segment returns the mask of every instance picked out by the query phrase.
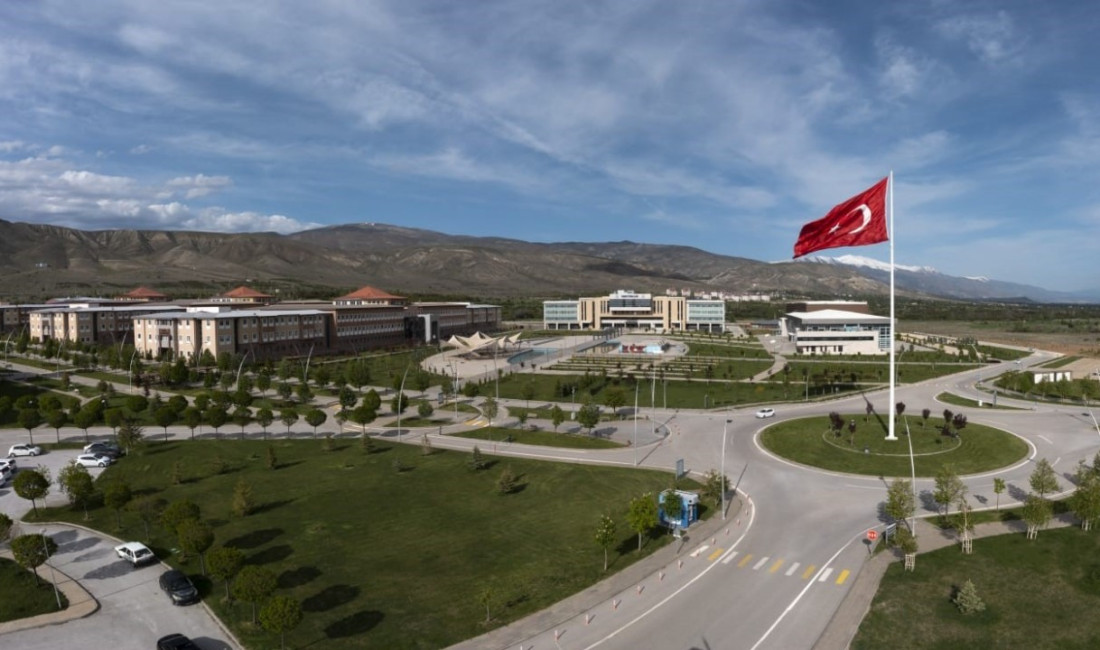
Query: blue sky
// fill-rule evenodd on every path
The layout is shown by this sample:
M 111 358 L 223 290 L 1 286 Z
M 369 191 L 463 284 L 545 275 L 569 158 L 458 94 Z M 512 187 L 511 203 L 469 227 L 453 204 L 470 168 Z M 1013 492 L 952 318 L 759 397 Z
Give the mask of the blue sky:
M 92 229 L 129 228 L 290 232 L 332 223 L 380 222 L 458 234 L 503 236 L 533 241 L 619 241 L 684 244 L 717 253 L 768 261 L 789 259 L 800 226 L 895 171 L 895 254 L 897 263 L 1066 290 L 1100 288 L 1100 78 L 1092 68 L 1100 56 L 1100 6 L 1086 2 L 827 2 L 776 0 L 562 2 L 551 0 L 237 2 L 233 0 L 43 0 L 0 3 L 0 219 Z M 888 245 L 828 251 L 888 259 Z

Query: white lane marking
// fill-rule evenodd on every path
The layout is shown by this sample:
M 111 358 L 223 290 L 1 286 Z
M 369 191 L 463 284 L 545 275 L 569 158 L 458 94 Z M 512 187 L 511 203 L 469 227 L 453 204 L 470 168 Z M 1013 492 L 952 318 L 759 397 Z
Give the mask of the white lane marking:
M 751 569 L 755 571 L 760 569 L 763 565 L 767 563 L 770 559 L 769 557 L 764 557 L 758 561 Z
M 804 595 L 814 585 L 816 581 L 811 579 L 803 589 L 765 632 L 761 638 L 749 649 L 756 650 L 761 646 L 789 612 L 793 610 Z M 827 560 L 825 566 L 830 564 L 849 546 L 857 539 L 863 539 L 861 535 L 851 539 Z
M 818 582 L 825 582 L 834 569 L 830 567 L 826 569 L 821 573 L 817 579 Z
M 734 558 L 738 555 L 738 551 L 734 551 L 734 552 L 728 555 L 720 562 L 723 564 L 728 564 L 733 561 Z
M 800 565 L 800 563 L 796 562 L 795 563 L 791 565 L 789 569 L 786 571 L 785 575 L 789 577 L 790 576 L 795 572 Z
M 685 584 L 654 605 L 603 638 L 587 646 L 584 650 L 590 650 L 599 646 L 611 639 L 658 609 L 705 576 L 709 571 L 718 566 L 718 562 L 706 564 L 705 568 Z M 733 547 L 737 546 L 749 532 L 755 519 L 755 506 L 750 510 L 749 519 L 744 531 L 738 539 L 734 542 Z M 736 553 L 732 549 L 726 553 Z
M 1053 444 L 1053 442 L 1048 438 L 1045 435 L 1039 434 L 1036 436 L 1049 444 Z
M 698 548 L 690 554 L 690 557 L 695 558 L 709 548 L 709 545 L 703 545 Z

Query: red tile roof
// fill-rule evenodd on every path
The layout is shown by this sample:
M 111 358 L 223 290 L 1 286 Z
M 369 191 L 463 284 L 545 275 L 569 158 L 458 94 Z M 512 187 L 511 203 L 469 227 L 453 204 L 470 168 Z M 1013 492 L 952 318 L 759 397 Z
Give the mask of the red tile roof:
M 164 299 L 168 297 L 166 295 L 150 288 L 143 286 L 139 286 L 139 287 L 121 296 L 122 298 L 135 299 Z
M 269 298 L 273 297 L 245 286 L 240 286 L 221 295 L 221 297 L 232 298 Z
M 336 298 L 336 300 L 404 300 L 403 296 L 397 296 L 373 287 L 365 286 L 349 294 Z

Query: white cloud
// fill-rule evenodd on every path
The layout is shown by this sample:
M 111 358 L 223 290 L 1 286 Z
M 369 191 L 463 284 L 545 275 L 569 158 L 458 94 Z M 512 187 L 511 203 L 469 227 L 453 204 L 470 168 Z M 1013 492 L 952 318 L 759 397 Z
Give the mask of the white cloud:
M 202 197 L 221 189 L 232 185 L 232 180 L 225 176 L 207 176 L 203 174 L 193 176 L 179 177 L 169 180 L 165 185 L 177 191 L 184 191 L 187 199 Z
M 1015 28 L 1014 21 L 1008 13 L 1004 10 L 988 15 L 979 15 L 975 14 L 954 16 L 940 21 L 936 28 L 945 36 L 963 41 L 972 52 L 982 61 L 991 64 L 996 64 L 1012 60 L 1020 54 L 1024 46 L 1024 36 Z

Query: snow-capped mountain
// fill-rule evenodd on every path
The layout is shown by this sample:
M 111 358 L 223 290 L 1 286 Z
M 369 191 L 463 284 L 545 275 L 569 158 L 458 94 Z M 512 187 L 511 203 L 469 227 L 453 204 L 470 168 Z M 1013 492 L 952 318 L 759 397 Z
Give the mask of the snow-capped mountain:
M 952 298 L 973 300 L 1024 299 L 1040 302 L 1098 302 L 1100 296 L 1092 293 L 1074 292 L 1059 292 L 1029 285 L 994 280 L 986 277 L 959 277 L 942 274 L 932 267 L 920 266 L 895 265 L 895 284 L 898 289 Z M 801 262 L 830 265 L 836 265 L 854 268 L 867 277 L 885 283 L 889 283 L 889 263 L 874 259 L 855 255 L 842 255 L 837 257 L 809 256 L 796 260 Z

